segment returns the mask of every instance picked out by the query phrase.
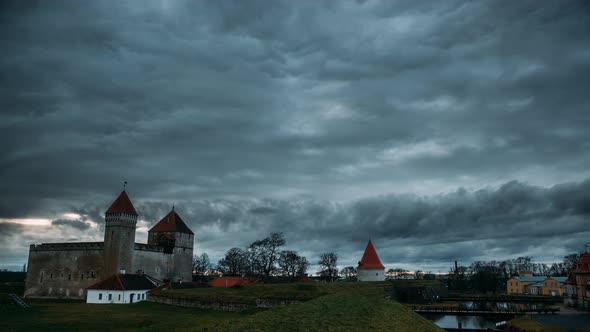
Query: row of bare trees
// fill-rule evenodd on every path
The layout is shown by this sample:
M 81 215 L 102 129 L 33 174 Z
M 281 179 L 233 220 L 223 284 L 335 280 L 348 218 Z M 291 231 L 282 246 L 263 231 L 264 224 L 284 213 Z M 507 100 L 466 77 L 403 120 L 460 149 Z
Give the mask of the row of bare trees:
M 193 258 L 193 268 L 196 274 L 201 275 L 209 274 L 213 270 L 228 276 L 255 276 L 268 277 L 272 276 L 295 277 L 305 276 L 309 267 L 309 262 L 307 258 L 299 254 L 294 250 L 281 250 L 286 243 L 283 233 L 271 233 L 268 237 L 252 242 L 247 248 L 240 248 L 236 247 L 229 249 L 215 267 L 210 261 L 208 255 L 204 253 Z M 325 280 L 332 281 L 338 278 L 338 272 L 337 263 L 338 257 L 336 253 L 332 252 L 328 252 L 320 255 L 318 263 L 320 268 L 319 273 Z M 354 269 L 354 275 L 356 275 L 356 269 L 348 267 Z M 351 271 L 347 272 L 352 275 Z
M 266 277 L 279 275 L 289 277 L 301 276 L 306 274 L 309 264 L 307 258 L 298 254 L 295 250 L 280 250 L 286 243 L 283 233 L 271 233 L 268 237 L 252 242 L 247 248 L 241 248 L 235 247 L 228 250 L 222 259 L 218 262 L 217 266 L 213 266 L 209 261 L 208 257 L 204 254 L 195 257 L 193 266 L 197 274 L 204 274 L 213 269 L 225 275 L 244 276 L 261 276 Z

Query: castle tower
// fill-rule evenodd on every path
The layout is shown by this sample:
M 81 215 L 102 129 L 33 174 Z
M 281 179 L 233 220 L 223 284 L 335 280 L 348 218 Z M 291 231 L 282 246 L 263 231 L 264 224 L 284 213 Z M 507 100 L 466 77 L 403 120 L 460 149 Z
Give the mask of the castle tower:
M 192 281 L 192 263 L 194 240 L 194 234 L 173 208 L 170 212 L 148 231 L 148 245 L 157 245 L 165 248 L 165 253 L 173 254 L 172 269 L 166 278 L 175 281 Z
M 357 279 L 360 281 L 381 281 L 385 280 L 384 272 L 385 268 L 381 262 L 370 239 L 366 248 L 362 258 L 358 265 L 357 270 Z
M 121 270 L 133 272 L 133 260 L 135 240 L 136 225 L 138 215 L 125 190 L 124 189 L 105 213 L 105 218 L 104 255 L 104 268 L 107 276 L 118 272 Z

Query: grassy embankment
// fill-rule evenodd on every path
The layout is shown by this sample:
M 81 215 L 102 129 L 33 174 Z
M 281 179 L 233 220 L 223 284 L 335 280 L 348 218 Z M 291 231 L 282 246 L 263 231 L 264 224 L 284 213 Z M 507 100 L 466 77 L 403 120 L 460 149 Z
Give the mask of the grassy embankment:
M 335 283 L 329 284 L 246 285 L 242 287 L 227 289 L 197 289 L 169 291 L 169 295 L 243 302 L 257 298 L 294 299 L 305 300 L 305 302 L 269 309 L 252 309 L 237 313 L 178 307 L 151 303 L 141 303 L 130 305 L 91 305 L 76 303 L 32 303 L 32 308 L 28 310 L 14 310 L 0 321 L 1 331 L 25 330 L 135 330 L 156 331 L 163 330 L 262 331 L 324 331 L 349 330 L 356 331 L 377 330 L 400 331 L 442 331 L 432 323 L 398 303 L 384 299 L 383 288 L 377 283 Z

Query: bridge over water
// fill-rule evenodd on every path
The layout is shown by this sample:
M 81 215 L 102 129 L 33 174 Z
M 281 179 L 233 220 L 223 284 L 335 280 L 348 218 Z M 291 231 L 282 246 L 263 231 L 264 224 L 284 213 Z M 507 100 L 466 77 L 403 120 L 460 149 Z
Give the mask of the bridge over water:
M 529 314 L 556 314 L 560 310 L 556 308 L 527 309 L 519 310 L 510 309 L 502 310 L 495 309 L 495 310 L 460 308 L 439 307 L 433 306 L 423 307 L 425 306 L 413 306 L 412 310 L 417 313 L 422 314 L 453 315 L 460 316 L 513 316 Z

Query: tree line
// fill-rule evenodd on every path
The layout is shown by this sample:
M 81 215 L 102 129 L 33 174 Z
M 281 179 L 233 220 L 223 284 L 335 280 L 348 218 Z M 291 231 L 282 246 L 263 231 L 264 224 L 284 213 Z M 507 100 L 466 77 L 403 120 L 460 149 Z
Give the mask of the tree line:
M 450 290 L 455 290 L 459 291 L 468 290 L 472 290 L 480 292 L 490 292 L 505 291 L 507 280 L 527 272 L 537 276 L 548 276 L 565 277 L 576 266 L 579 256 L 576 252 L 565 256 L 562 262 L 550 264 L 538 263 L 533 262 L 533 257 L 528 256 L 520 257 L 513 259 L 498 261 L 477 261 L 473 262 L 468 266 L 464 266 L 456 264 L 449 271 L 447 282 Z
M 266 238 L 252 242 L 249 246 L 242 248 L 235 247 L 228 250 L 215 266 L 210 261 L 208 255 L 204 253 L 193 258 L 193 268 L 196 274 L 201 275 L 207 274 L 214 270 L 226 276 L 249 276 L 266 278 L 273 277 L 284 277 L 293 278 L 306 276 L 310 264 L 307 258 L 301 255 L 296 250 L 281 250 L 286 243 L 283 233 L 277 232 L 272 232 Z M 337 254 L 333 252 L 322 253 L 319 257 L 318 264 L 320 268 L 319 274 L 323 276 L 328 280 L 333 280 L 338 277 L 337 260 Z

